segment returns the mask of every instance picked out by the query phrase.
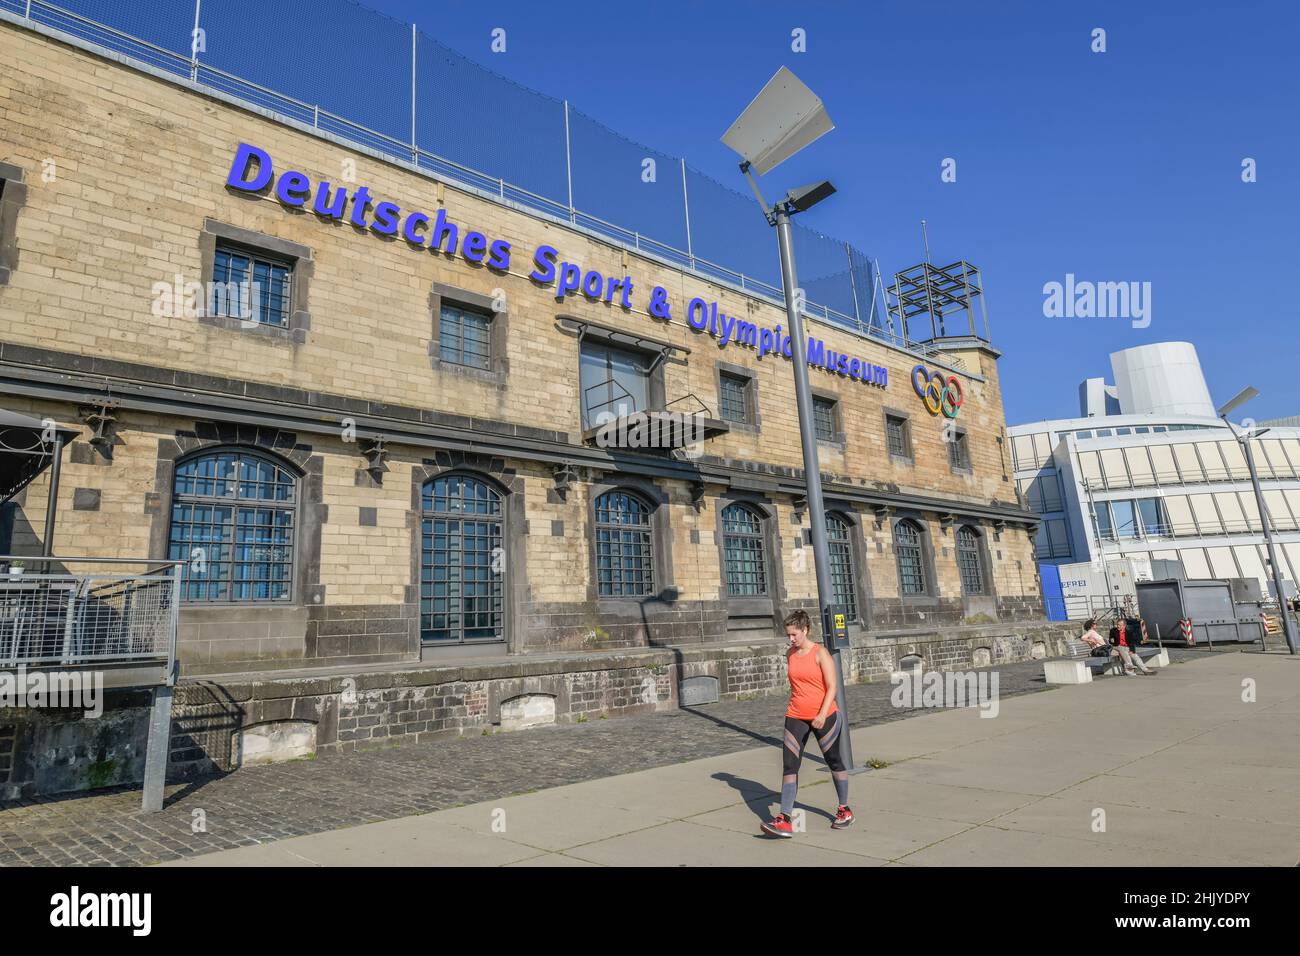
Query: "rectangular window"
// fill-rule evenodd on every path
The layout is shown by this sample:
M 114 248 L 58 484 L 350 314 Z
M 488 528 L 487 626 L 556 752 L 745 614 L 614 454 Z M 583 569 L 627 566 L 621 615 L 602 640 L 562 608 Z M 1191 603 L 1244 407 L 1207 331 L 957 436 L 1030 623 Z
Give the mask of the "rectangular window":
M 218 242 L 215 253 L 212 286 L 209 305 L 210 315 L 226 317 L 287 329 L 291 312 L 290 294 L 292 270 L 289 264 L 252 251 Z
M 1063 519 L 1051 519 L 1046 522 L 1052 557 L 1070 556 L 1070 549 L 1066 525 Z
M 439 329 L 439 352 L 441 361 L 487 370 L 491 368 L 491 317 L 454 305 L 443 303 L 441 307 Z
M 749 379 L 721 372 L 719 386 L 720 391 L 719 398 L 720 415 L 723 420 L 740 423 L 750 423 Z
M 836 404 L 834 400 L 813 397 L 813 407 L 816 436 L 818 440 L 830 442 L 836 441 Z
M 1094 506 L 1098 534 L 1102 540 L 1113 540 L 1114 534 L 1109 505 L 1103 501 L 1097 501 Z
M 1052 519 L 1041 523 L 1035 542 L 1035 552 L 1037 557 L 1062 557 L 1071 555 L 1066 526 L 1064 521 L 1060 519 Z
M 1118 500 L 1110 502 L 1114 517 L 1116 534 L 1120 538 L 1138 538 L 1138 533 L 1134 503 L 1130 500 Z
M 1063 506 L 1059 474 L 1051 472 L 1040 477 L 1044 510 L 1048 512 L 1062 511 Z
M 968 448 L 967 435 L 963 432 L 958 432 L 953 435 L 952 439 L 948 444 L 950 467 L 955 470 L 965 470 L 971 468 Z
M 1249 533 L 1249 528 L 1236 493 L 1215 493 L 1215 501 L 1223 521 L 1225 532 L 1230 534 L 1237 533 Z
M 1139 499 L 1137 503 L 1145 536 L 1168 536 L 1170 532 L 1167 518 L 1164 513 L 1161 500 L 1157 498 Z
M 584 341 L 581 348 L 581 407 L 583 428 L 591 428 L 608 419 L 622 417 L 636 411 L 645 411 L 649 406 L 649 392 L 651 360 L 643 353 L 621 350 L 598 342 Z
M 907 432 L 907 419 L 891 415 L 886 415 L 886 425 L 887 445 L 889 454 L 904 457 L 910 457 L 910 445 Z
M 1036 459 L 1033 449 L 1032 436 L 1024 435 L 1017 435 L 1012 437 L 1012 449 L 1014 465 L 1017 470 L 1026 470 L 1037 467 L 1039 463 Z
M 1122 449 L 1115 449 L 1104 449 L 1100 451 L 1102 466 L 1105 474 L 1106 488 L 1127 488 L 1132 486 L 1125 463 Z

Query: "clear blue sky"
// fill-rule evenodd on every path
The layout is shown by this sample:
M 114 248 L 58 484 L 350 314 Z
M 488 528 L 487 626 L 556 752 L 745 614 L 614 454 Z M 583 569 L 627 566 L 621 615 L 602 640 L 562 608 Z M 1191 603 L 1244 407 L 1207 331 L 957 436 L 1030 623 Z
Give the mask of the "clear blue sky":
M 1076 384 L 1087 375 L 1110 375 L 1108 352 L 1153 341 L 1188 340 L 1198 347 L 1213 396 L 1221 402 L 1247 383 L 1264 393 L 1240 413 L 1265 418 L 1300 413 L 1300 393 L 1293 383 L 1300 315 L 1295 218 L 1300 209 L 1300 4 L 1288 2 L 903 2 L 586 2 L 552 3 L 370 0 L 365 4 L 405 22 L 514 81 L 563 100 L 627 136 L 692 164 L 720 181 L 744 186 L 719 134 L 777 68 L 786 64 L 823 97 L 837 130 L 768 177 L 770 189 L 829 176 L 840 192 L 808 215 L 806 223 L 879 257 L 885 274 L 922 260 L 919 219 L 927 218 L 934 261 L 966 258 L 983 269 L 992 339 L 1003 352 L 1001 371 L 1008 422 L 1076 414 Z M 1097 281 L 1143 281 L 1152 283 L 1152 322 L 1143 330 L 1122 319 L 1043 317 L 1043 284 L 1070 274 Z M 948 156 L 957 162 L 957 183 L 940 182 L 940 164 Z M 1244 157 L 1257 160 L 1258 182 L 1241 182 Z M 791 52 L 791 30 L 806 30 L 807 53 Z M 1107 52 L 1091 52 L 1091 30 L 1105 28 Z M 506 29 L 506 53 L 491 52 L 491 30 Z

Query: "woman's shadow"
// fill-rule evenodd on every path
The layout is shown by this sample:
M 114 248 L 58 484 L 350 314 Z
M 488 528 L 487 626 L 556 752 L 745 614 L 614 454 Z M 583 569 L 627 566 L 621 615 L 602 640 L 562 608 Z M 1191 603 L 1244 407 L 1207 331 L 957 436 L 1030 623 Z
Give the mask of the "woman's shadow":
M 760 823 L 768 821 L 772 816 L 771 805 L 780 800 L 780 793 L 763 784 L 725 772 L 713 773 L 712 778 L 726 783 L 741 796 L 745 804 Z M 810 807 L 796 800 L 795 808 L 802 809 L 805 813 L 820 815 L 831 821 L 835 819 L 834 814 L 818 807 Z M 805 759 L 819 759 L 810 754 L 806 754 Z

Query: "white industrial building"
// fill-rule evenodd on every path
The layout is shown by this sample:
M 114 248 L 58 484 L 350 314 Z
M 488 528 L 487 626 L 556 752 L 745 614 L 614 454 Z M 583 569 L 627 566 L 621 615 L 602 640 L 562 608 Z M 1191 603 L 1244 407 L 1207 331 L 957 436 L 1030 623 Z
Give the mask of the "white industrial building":
M 1110 591 L 1132 594 L 1132 579 L 1168 576 L 1257 579 L 1264 595 L 1274 591 L 1260 515 L 1241 444 L 1216 414 L 1193 344 L 1170 341 L 1123 350 L 1110 355 L 1114 384 L 1092 377 L 1080 385 L 1080 417 L 1016 425 L 1009 429 L 1017 487 L 1028 506 L 1042 517 L 1036 544 L 1045 595 L 1053 617 L 1079 616 L 1105 595 L 1103 567 L 1111 571 Z M 1300 579 L 1300 426 L 1257 426 L 1252 448 L 1288 597 Z

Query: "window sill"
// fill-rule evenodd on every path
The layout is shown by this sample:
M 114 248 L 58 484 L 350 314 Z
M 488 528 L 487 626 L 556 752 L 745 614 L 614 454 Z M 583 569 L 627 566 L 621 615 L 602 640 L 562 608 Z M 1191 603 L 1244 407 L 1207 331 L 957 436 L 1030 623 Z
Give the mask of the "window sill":
M 736 433 L 755 435 L 761 434 L 761 430 L 759 425 L 755 423 L 747 421 L 739 421 L 723 418 L 721 421 L 728 425 L 731 432 Z
M 430 354 L 430 364 L 433 371 L 441 373 L 447 373 L 493 385 L 499 388 L 505 388 L 508 373 L 501 362 L 494 362 L 494 367 L 490 369 L 485 369 L 444 360 L 435 354 Z M 430 343 L 430 353 L 437 343 Z
M 202 324 L 212 327 L 292 344 L 305 344 L 307 340 L 307 333 L 310 328 L 310 315 L 304 312 L 295 312 L 291 318 L 290 326 L 279 326 L 262 323 L 248 322 L 228 316 L 199 316 L 198 321 Z
M 752 596 L 754 597 L 728 597 L 726 601 L 728 617 L 754 617 L 771 616 L 775 613 L 774 604 L 771 597 Z

